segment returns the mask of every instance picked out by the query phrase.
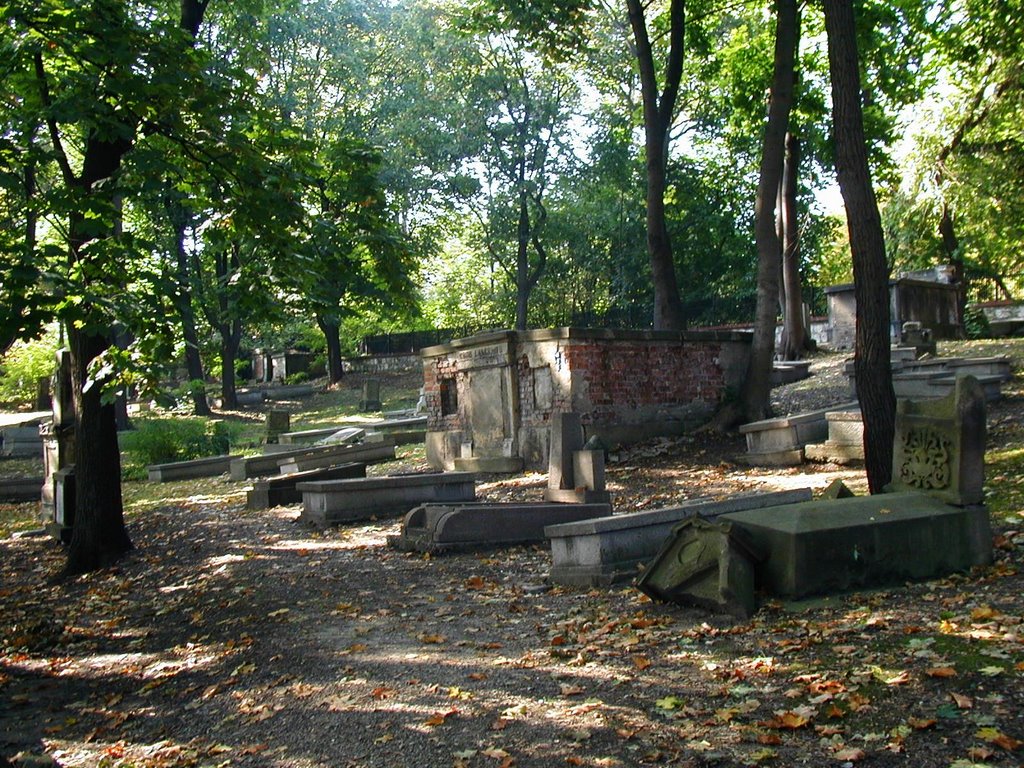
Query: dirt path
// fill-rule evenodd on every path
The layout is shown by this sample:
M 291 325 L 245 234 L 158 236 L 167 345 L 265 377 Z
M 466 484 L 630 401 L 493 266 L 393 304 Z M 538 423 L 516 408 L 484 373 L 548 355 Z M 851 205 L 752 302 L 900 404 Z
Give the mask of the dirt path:
M 63 766 L 548 766 L 721 765 L 1019 766 L 1024 735 L 1024 535 L 1019 524 L 997 523 L 997 563 L 984 571 L 882 591 L 839 596 L 792 606 L 770 604 L 741 626 L 704 612 L 652 603 L 630 587 L 608 590 L 552 588 L 545 584 L 550 554 L 542 547 L 433 558 L 396 553 L 384 546 L 395 520 L 313 532 L 296 522 L 297 508 L 247 513 L 240 484 L 213 481 L 165 486 L 167 500 L 158 508 L 131 512 L 130 530 L 137 547 L 118 567 L 57 588 L 45 582 L 62 561 L 61 548 L 41 538 L 0 541 L 0 759 L 31 752 Z M 737 440 L 708 436 L 657 444 L 611 467 L 623 510 L 705 492 L 792 486 L 807 480 L 794 471 L 754 472 L 730 463 Z M 523 497 L 539 491 L 543 476 L 486 484 L 490 497 Z M 997 425 L 1022 409 L 1020 392 L 992 413 Z

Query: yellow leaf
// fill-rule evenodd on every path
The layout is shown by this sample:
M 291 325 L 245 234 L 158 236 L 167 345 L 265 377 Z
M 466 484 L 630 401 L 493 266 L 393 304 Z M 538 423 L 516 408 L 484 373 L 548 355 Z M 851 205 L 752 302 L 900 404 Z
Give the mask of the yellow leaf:
M 976 737 L 1007 751 L 1014 751 L 1024 746 L 1024 742 L 1016 739 L 1005 734 L 998 729 L 993 727 L 987 727 L 981 729 L 976 733 Z
M 972 610 L 971 615 L 972 620 L 979 621 L 986 621 L 998 617 L 1000 614 L 998 610 L 986 605 L 975 608 Z

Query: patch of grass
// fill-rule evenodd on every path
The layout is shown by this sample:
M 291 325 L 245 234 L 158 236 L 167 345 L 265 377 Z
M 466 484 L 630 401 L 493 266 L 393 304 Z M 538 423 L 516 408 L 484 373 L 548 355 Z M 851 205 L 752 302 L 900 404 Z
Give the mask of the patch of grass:
M 193 459 L 228 453 L 231 442 L 231 429 L 226 422 L 186 417 L 151 417 L 135 421 L 135 430 L 121 434 L 122 462 L 122 476 L 126 478 L 142 478 L 148 465 Z
M 1009 672 L 1020 659 L 1008 656 L 1000 651 L 1000 645 L 983 640 L 978 640 L 950 634 L 935 635 L 931 649 L 952 666 L 961 674 L 977 673 L 984 669 L 1001 668 Z
M 1009 448 L 998 450 L 989 450 L 986 455 L 986 502 L 993 518 L 1009 523 L 1015 522 L 1019 523 L 1024 515 L 1024 448 Z
M 29 530 L 40 527 L 39 512 L 39 502 L 27 502 L 16 504 L 0 503 L 0 539 L 8 537 L 17 531 Z

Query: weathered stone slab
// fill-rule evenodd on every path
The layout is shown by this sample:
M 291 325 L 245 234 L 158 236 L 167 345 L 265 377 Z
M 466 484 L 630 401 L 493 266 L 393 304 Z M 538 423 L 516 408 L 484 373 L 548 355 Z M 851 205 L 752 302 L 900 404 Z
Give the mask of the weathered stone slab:
M 0 478 L 0 502 L 17 503 L 40 500 L 44 477 L 31 477 L 29 478 Z
M 892 488 L 898 490 L 919 490 L 958 505 L 980 504 L 983 500 L 984 460 L 986 433 L 985 397 L 982 386 L 974 376 L 965 376 L 957 378 L 955 389 L 948 397 L 933 401 L 898 401 L 894 444 Z
M 552 490 L 574 489 L 576 485 L 574 476 L 573 453 L 583 448 L 584 434 L 579 414 L 571 412 L 560 412 L 552 415 L 549 428 L 549 453 L 548 488 Z
M 335 426 L 290 432 L 279 436 L 279 442 L 285 444 L 312 443 L 332 435 L 344 428 L 342 424 Z
M 272 409 L 267 412 L 266 417 L 266 444 L 272 444 L 277 443 L 281 434 L 290 432 L 290 413 L 283 410 Z
M 950 373 L 943 376 L 939 376 L 929 380 L 928 385 L 931 397 L 945 397 L 951 394 L 955 389 L 957 380 L 962 374 Z M 1002 396 L 1001 386 L 1003 379 L 997 375 L 980 375 L 975 377 L 979 383 L 986 401 L 991 402 L 999 400 Z
M 377 411 L 381 409 L 380 390 L 380 381 L 372 379 L 367 379 L 363 384 L 362 397 L 360 401 L 359 407 L 361 411 Z
M 855 408 L 857 403 L 847 403 L 840 405 L 795 415 L 749 423 L 740 426 L 740 432 L 746 436 L 747 454 L 742 458 L 747 464 L 776 466 L 802 463 L 804 446 L 827 439 L 829 426 L 827 419 L 828 412 Z
M 809 377 L 809 373 L 810 361 L 777 361 L 773 365 L 770 377 L 771 386 L 777 386 L 802 380 Z
M 9 426 L 0 428 L 0 455 L 11 457 L 21 457 L 42 456 L 43 443 L 38 426 Z
M 805 447 L 805 456 L 809 461 L 828 462 L 847 464 L 864 461 L 863 434 L 863 420 L 859 410 L 830 412 L 826 414 L 828 429 L 828 438 L 824 443 L 810 444 Z
M 551 581 L 558 583 L 585 586 L 604 586 L 636 577 L 638 566 L 655 556 L 674 527 L 683 520 L 697 516 L 710 519 L 732 511 L 790 504 L 810 500 L 810 488 L 786 491 L 739 496 L 720 501 L 703 498 L 690 500 L 679 506 L 618 515 L 547 527 L 544 534 L 551 540 L 552 554 Z
M 294 446 L 288 451 L 260 456 L 240 457 L 233 460 L 230 465 L 231 480 L 240 481 L 250 478 L 287 473 L 352 461 L 382 460 L 378 450 L 365 449 L 361 446 L 338 445 L 334 446 Z M 331 459 L 325 463 L 321 461 L 298 467 L 298 459 Z M 394 446 L 390 444 L 391 454 L 392 459 Z M 281 468 L 286 465 L 283 473 Z
M 478 456 L 454 459 L 455 470 L 474 473 L 507 474 L 514 474 L 522 471 L 524 467 L 524 461 L 521 457 L 489 456 Z
M 474 501 L 475 497 L 475 479 L 472 473 L 453 472 L 398 475 L 361 479 L 306 482 L 297 485 L 303 497 L 303 511 L 299 519 L 318 526 L 324 526 L 365 519 L 401 515 L 420 504 Z
M 380 443 L 332 446 L 300 455 L 294 455 L 286 459 L 279 460 L 278 466 L 280 474 L 289 474 L 321 468 L 352 461 L 371 463 L 394 460 L 395 456 L 395 444 L 391 441 L 384 441 Z
M 164 482 L 205 477 L 214 477 L 229 472 L 232 461 L 243 458 L 239 455 L 224 455 L 185 461 L 151 465 L 147 467 L 148 479 L 155 482 Z
M 589 504 L 525 503 L 480 503 L 476 504 L 448 505 L 429 504 L 416 507 L 405 516 L 400 536 L 388 536 L 388 543 L 397 549 L 422 552 L 471 551 L 543 541 L 546 526 L 605 516 L 611 513 L 610 505 L 605 503 Z
M 898 399 L 920 399 L 938 396 L 937 391 L 931 386 L 932 382 L 948 377 L 947 373 L 941 369 L 930 371 L 926 370 L 922 371 L 903 372 L 893 375 L 892 379 L 894 391 Z
M 312 384 L 295 384 L 293 385 L 283 385 L 271 387 L 267 387 L 260 390 L 267 401 L 274 401 L 286 400 L 311 396 L 314 394 L 315 390 Z
M 729 524 L 708 522 L 698 518 L 691 518 L 677 526 L 660 551 L 644 570 L 634 584 L 653 599 L 703 607 L 714 611 L 727 613 L 742 619 L 748 618 L 756 609 L 755 586 L 755 565 L 765 554 L 755 552 L 742 529 Z
M 351 462 L 320 469 L 316 469 L 257 480 L 253 488 L 247 492 L 247 508 L 251 510 L 266 509 L 279 506 L 302 503 L 302 495 L 297 488 L 297 483 L 324 480 L 348 479 L 365 477 L 367 464 L 359 462 Z
M 924 579 L 963 570 L 991 561 L 991 533 L 987 511 L 983 506 L 955 507 L 917 491 L 801 503 L 773 508 L 726 513 L 718 520 L 743 528 L 758 549 L 770 554 L 756 571 L 758 586 L 773 595 L 795 598 L 864 586 L 901 584 L 909 579 Z
M 351 444 L 363 438 L 366 433 L 365 429 L 357 427 L 344 427 L 317 441 L 318 445 L 347 444 Z
M 977 358 L 968 358 L 951 360 L 947 368 L 952 373 L 959 375 L 973 375 L 979 378 L 986 376 L 997 376 L 1003 382 L 1009 381 L 1013 376 L 1009 356 L 1000 356 Z

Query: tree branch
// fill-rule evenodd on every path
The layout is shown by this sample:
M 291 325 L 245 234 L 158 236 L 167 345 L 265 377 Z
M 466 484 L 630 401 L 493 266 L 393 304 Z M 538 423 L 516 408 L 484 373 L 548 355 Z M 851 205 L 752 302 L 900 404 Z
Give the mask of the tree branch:
M 35 72 L 43 104 L 46 109 L 46 121 L 56 157 L 63 179 L 69 187 L 77 184 L 78 180 L 74 173 L 62 144 L 58 126 L 53 114 L 53 105 L 41 51 L 36 51 L 34 56 Z

